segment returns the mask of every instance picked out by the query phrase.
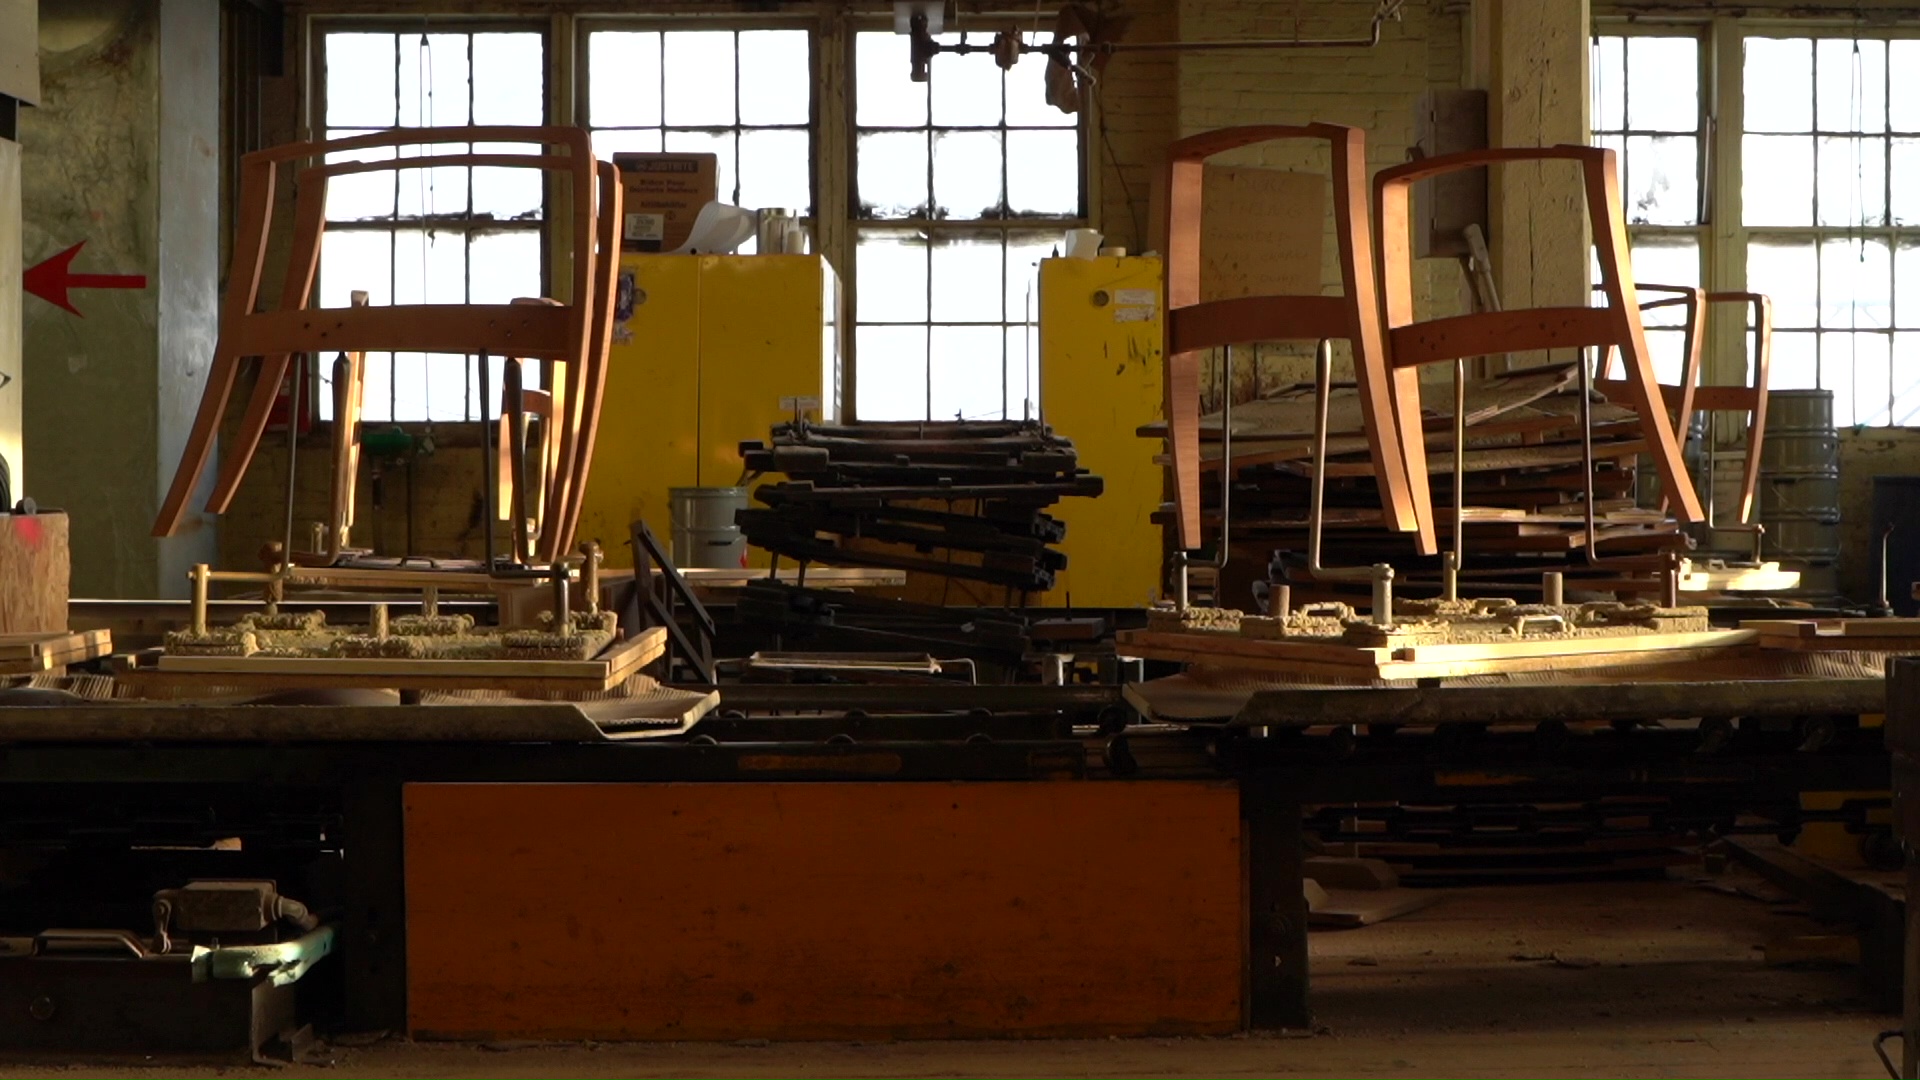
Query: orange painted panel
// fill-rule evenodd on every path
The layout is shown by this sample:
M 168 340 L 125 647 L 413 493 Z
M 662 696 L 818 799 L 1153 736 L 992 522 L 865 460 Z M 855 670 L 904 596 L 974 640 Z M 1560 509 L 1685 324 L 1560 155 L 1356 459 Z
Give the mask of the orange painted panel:
M 408 1003 L 411 1032 L 420 1038 L 653 1039 L 799 1039 L 1220 1034 L 1242 1026 L 1244 912 L 1239 798 L 1231 785 L 1190 782 L 1081 782 L 408 785 L 405 795 Z

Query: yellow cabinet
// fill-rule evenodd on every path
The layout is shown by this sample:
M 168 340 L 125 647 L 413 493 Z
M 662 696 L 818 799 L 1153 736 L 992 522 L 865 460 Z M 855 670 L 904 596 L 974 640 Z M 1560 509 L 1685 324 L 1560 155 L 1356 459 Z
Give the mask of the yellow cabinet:
M 1049 511 L 1066 521 L 1067 567 L 1041 602 L 1050 606 L 1135 607 L 1150 605 L 1159 596 L 1163 562 L 1162 531 L 1150 518 L 1163 499 L 1163 470 L 1154 460 L 1160 443 L 1137 436 L 1138 427 L 1163 420 L 1162 274 L 1158 258 L 1101 257 L 1090 260 L 1063 258 L 1042 260 L 1039 275 L 1040 397 L 1043 419 L 1060 435 L 1073 441 L 1081 466 L 1104 478 L 1104 493 L 1096 498 L 1065 498 Z
M 739 442 L 768 439 L 772 425 L 804 407 L 816 418 L 835 420 L 840 368 L 839 284 L 831 267 L 822 256 L 713 256 L 629 255 L 622 258 L 622 289 L 631 281 L 631 311 L 620 305 L 591 477 L 583 501 L 580 539 L 599 539 L 612 566 L 632 565 L 626 543 L 630 521 L 644 519 L 663 543 L 670 543 L 669 488 L 732 486 L 742 479 Z M 766 565 L 764 552 L 750 554 L 753 565 Z

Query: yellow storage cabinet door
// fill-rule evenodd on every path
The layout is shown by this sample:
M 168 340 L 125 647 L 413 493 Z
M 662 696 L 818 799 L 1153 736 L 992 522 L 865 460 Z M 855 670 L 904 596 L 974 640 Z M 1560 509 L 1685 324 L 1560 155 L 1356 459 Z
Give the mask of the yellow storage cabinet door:
M 823 310 L 823 275 L 830 274 L 821 255 L 702 256 L 699 331 L 702 360 L 699 399 L 699 485 L 707 488 L 738 485 L 744 468 L 738 449 L 740 441 L 769 439 L 774 424 L 793 418 L 793 409 L 781 403 L 797 397 L 824 401 L 823 330 L 832 314 Z M 749 565 L 762 568 L 768 564 L 767 552 L 749 549 Z
M 1140 257 L 1100 257 L 1093 260 L 1058 258 L 1041 261 L 1039 318 L 1042 414 L 1056 433 L 1073 441 L 1081 466 L 1104 478 L 1104 493 L 1096 499 L 1066 498 L 1049 511 L 1066 521 L 1067 567 L 1042 602 L 1050 606 L 1141 607 L 1155 602 L 1163 579 L 1162 531 L 1150 518 L 1163 499 L 1163 469 L 1153 461 L 1160 442 L 1137 436 L 1138 427 L 1163 420 L 1162 277 L 1160 260 Z
M 671 546 L 671 524 L 667 493 L 671 487 L 699 486 L 699 433 L 701 364 L 700 275 L 702 256 L 632 255 L 622 258 L 622 276 L 632 275 L 634 294 L 632 315 L 616 324 L 600 427 L 577 537 L 601 542 L 610 566 L 627 567 L 633 565 L 627 541 L 631 521 L 644 518 L 663 545 Z

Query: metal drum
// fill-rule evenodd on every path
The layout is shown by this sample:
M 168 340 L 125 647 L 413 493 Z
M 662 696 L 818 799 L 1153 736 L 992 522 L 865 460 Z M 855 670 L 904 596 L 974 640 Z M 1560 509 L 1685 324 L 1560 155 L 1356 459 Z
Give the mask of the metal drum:
M 1784 390 L 1770 392 L 1758 498 L 1760 519 L 1768 528 L 1761 551 L 1767 556 L 1803 570 L 1801 593 L 1833 592 L 1827 583 L 1840 554 L 1839 442 L 1832 420 L 1832 392 L 1823 390 Z
M 748 489 L 743 487 L 669 488 L 669 500 L 672 523 L 672 556 L 678 567 L 736 569 L 746 566 L 746 541 L 735 521 L 735 513 L 748 506 Z

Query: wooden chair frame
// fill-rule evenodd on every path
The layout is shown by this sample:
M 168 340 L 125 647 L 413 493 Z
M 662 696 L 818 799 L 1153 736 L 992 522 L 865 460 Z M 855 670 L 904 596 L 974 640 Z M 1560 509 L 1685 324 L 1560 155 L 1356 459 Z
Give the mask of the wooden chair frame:
M 384 350 L 522 356 L 565 365 L 567 381 L 580 384 L 572 412 L 562 419 L 560 496 L 583 486 L 591 424 L 583 414 L 593 385 L 604 380 L 604 343 L 611 338 L 612 290 L 597 287 L 617 277 L 619 187 L 616 169 L 593 158 L 587 132 L 574 127 L 480 127 L 397 129 L 343 139 L 292 144 L 248 154 L 243 159 L 237 228 L 220 332 L 205 391 L 174 480 L 154 526 L 155 536 L 177 531 L 193 489 L 206 467 L 244 357 L 259 356 L 262 362 L 251 398 L 206 508 L 216 514 L 226 511 L 253 456 L 293 354 Z M 321 310 L 307 308 L 317 269 L 327 183 L 333 176 L 441 166 L 515 167 L 565 173 L 572 183 L 573 303 L 557 306 L 491 305 L 415 305 Z M 324 162 L 302 170 L 293 215 L 293 239 L 278 308 L 256 313 L 280 165 L 311 159 Z M 373 161 L 325 161 L 326 156 L 368 149 L 457 143 L 496 142 L 535 144 L 560 154 L 426 154 Z M 566 532 L 557 531 L 541 545 L 547 558 L 566 550 Z M 615 220 L 600 221 L 609 208 Z M 613 244 L 599 243 L 611 231 Z
M 1379 309 L 1370 220 L 1367 212 L 1365 134 L 1360 128 L 1317 123 L 1301 126 L 1253 126 L 1222 129 L 1178 140 L 1170 147 L 1166 179 L 1166 237 L 1165 400 L 1179 547 L 1186 551 L 1200 546 L 1200 466 L 1199 407 L 1201 355 L 1205 349 L 1260 341 L 1345 339 L 1350 342 L 1370 453 L 1388 525 L 1398 531 L 1413 532 L 1418 524 L 1415 497 L 1396 425 Z M 1344 295 L 1261 296 L 1205 301 L 1201 298 L 1201 218 L 1205 159 L 1240 147 L 1289 138 L 1327 142 L 1331 153 L 1335 233 Z M 1231 460 L 1224 462 L 1223 478 L 1232 477 Z M 1431 553 L 1431 530 L 1422 551 Z
M 1408 476 L 1413 485 L 1423 552 L 1428 550 L 1435 524 L 1421 424 L 1418 366 L 1499 353 L 1558 348 L 1619 347 L 1625 360 L 1628 395 L 1675 515 L 1686 522 L 1700 522 L 1705 515 L 1684 464 L 1682 448 L 1652 367 L 1631 267 L 1614 152 L 1605 148 L 1566 145 L 1483 149 L 1427 158 L 1383 170 L 1374 177 L 1386 346 L 1391 371 L 1393 402 Z M 1574 161 L 1581 171 L 1594 251 L 1598 258 L 1606 307 L 1557 307 L 1477 313 L 1419 322 L 1413 310 L 1410 193 L 1416 181 L 1455 172 L 1515 162 Z
M 1683 371 L 1679 385 L 1662 384 L 1663 397 L 1674 418 L 1677 434 L 1684 445 L 1695 412 L 1745 412 L 1749 415 L 1737 526 L 1751 525 L 1764 443 L 1772 331 L 1770 299 L 1763 294 L 1743 291 L 1709 292 L 1696 287 L 1640 284 L 1642 291 L 1672 293 L 1671 298 L 1641 304 L 1642 312 L 1679 304 L 1686 307 Z M 1720 302 L 1746 305 L 1753 342 L 1753 379 L 1750 385 L 1704 385 L 1703 345 L 1709 306 Z M 1613 354 L 1605 354 L 1593 385 L 1609 396 L 1627 390 L 1627 381 L 1608 378 Z M 1706 493 L 1706 522 L 1710 528 L 1731 527 L 1718 524 L 1711 485 Z M 1710 486 L 1715 455 L 1712 432 L 1708 432 L 1704 448 L 1709 460 Z

